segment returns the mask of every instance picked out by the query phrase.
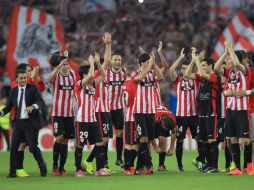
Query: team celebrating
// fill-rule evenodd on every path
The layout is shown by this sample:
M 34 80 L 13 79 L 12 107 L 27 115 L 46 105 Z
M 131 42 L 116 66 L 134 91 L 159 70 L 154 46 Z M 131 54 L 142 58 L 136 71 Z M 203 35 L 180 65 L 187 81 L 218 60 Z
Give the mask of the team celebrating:
M 125 175 L 150 175 L 154 173 L 151 150 L 153 149 L 159 156 L 158 172 L 168 171 L 165 162 L 166 156 L 172 156 L 175 151 L 179 173 L 185 170 L 182 162 L 183 152 L 183 144 L 188 127 L 197 144 L 197 157 L 191 162 L 201 173 L 219 173 L 218 163 L 219 153 L 218 147 L 221 142 L 225 142 L 225 169 L 228 175 L 241 175 L 245 172 L 249 175 L 254 175 L 254 169 L 253 165 L 254 155 L 254 59 L 253 53 L 248 53 L 243 50 L 234 50 L 231 42 L 226 40 L 224 44 L 225 48 L 224 54 L 216 62 L 212 59 L 206 56 L 205 51 L 197 52 L 196 48 L 184 48 L 170 68 L 162 52 L 163 44 L 160 40 L 157 51 L 161 62 L 160 68 L 156 63 L 155 51 L 147 52 L 140 47 L 136 65 L 129 65 L 125 67 L 122 63 L 122 55 L 116 51 L 112 53 L 111 45 L 112 41 L 110 33 L 105 33 L 102 39 L 105 46 L 103 58 L 96 52 L 89 55 L 88 59 L 82 62 L 76 73 L 70 66 L 69 54 L 66 50 L 63 54 L 57 51 L 50 57 L 50 63 L 53 68 L 48 80 L 50 84 L 53 98 L 51 114 L 52 118 L 52 126 L 55 138 L 53 149 L 53 157 L 52 176 L 68 176 L 65 166 L 68 155 L 68 143 L 70 139 L 75 139 L 75 164 L 77 177 L 82 177 L 88 174 L 99 176 L 110 176 L 115 172 L 110 169 L 108 162 L 108 143 L 115 133 L 116 145 L 116 165 L 122 168 Z M 11 112 L 11 124 L 13 128 L 10 153 L 10 169 L 8 177 L 25 177 L 29 175 L 23 167 L 24 151 L 27 145 L 37 162 L 42 177 L 47 176 L 47 165 L 38 146 L 38 133 L 44 122 L 45 104 L 40 94 L 46 89 L 45 83 L 39 73 L 39 67 L 33 67 L 29 64 L 21 63 L 16 67 L 15 74 L 16 80 L 12 82 L 12 88 L 5 108 L 0 111 L 0 117 Z M 167 72 L 176 87 L 177 103 L 176 116 L 163 105 L 160 90 L 160 84 Z M 94 145 L 88 157 L 82 160 L 84 146 L 88 144 Z M 244 162 L 241 168 L 241 147 L 243 147 Z M 96 159 L 96 168 L 94 171 L 92 163 Z M 168 144 L 168 137 L 171 137 Z

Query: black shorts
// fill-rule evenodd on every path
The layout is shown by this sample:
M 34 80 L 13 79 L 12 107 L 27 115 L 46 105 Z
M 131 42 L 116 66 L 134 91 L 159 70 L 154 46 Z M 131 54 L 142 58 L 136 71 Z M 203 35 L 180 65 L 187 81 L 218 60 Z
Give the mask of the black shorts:
M 102 136 L 102 138 L 106 137 L 113 138 L 113 132 L 112 125 L 110 117 L 110 113 L 108 112 L 96 112 L 96 118 L 98 122 L 100 130 L 100 132 Z
M 99 127 L 97 122 L 76 122 L 76 142 L 78 146 L 82 146 L 82 147 L 87 144 L 87 142 L 88 140 L 90 145 L 100 142 L 102 142 L 102 138 Z
M 53 116 L 52 119 L 53 128 L 54 132 L 54 136 L 56 137 L 60 135 L 63 135 L 65 139 L 74 139 L 75 137 L 74 125 L 75 125 L 74 121 L 74 117 L 67 117 Z
M 198 140 L 207 141 L 209 139 L 216 139 L 217 135 L 217 116 L 210 116 L 206 117 L 199 117 L 199 121 L 198 134 Z
M 155 138 L 157 138 L 161 136 L 164 137 L 169 137 L 171 134 L 170 130 L 167 130 L 162 127 L 161 123 L 156 122 L 155 125 Z
M 176 136 L 178 141 L 180 141 L 184 140 L 186 136 L 186 132 L 188 128 L 189 127 L 192 137 L 192 139 L 196 139 L 197 135 L 198 121 L 198 117 L 196 116 L 181 117 L 177 116 L 176 118 L 177 130 L 177 136 Z
M 127 121 L 129 122 L 125 122 L 125 144 L 132 145 L 138 144 L 137 143 L 137 138 L 138 140 L 136 126 L 134 121 Z
M 219 118 L 217 124 L 217 142 L 224 142 L 225 136 L 225 131 L 224 133 L 225 129 L 225 118 Z
M 249 126 L 250 122 L 248 113 L 246 110 L 236 111 L 231 110 L 227 110 L 226 118 L 225 123 L 225 127 L 226 137 L 230 137 L 245 138 L 250 138 Z
M 113 125 L 116 131 L 117 130 L 123 130 L 124 126 L 124 116 L 123 109 L 119 109 L 115 110 L 112 110 L 110 111 L 111 115 L 111 120 Z
M 153 140 L 155 137 L 155 133 L 154 120 L 155 114 L 149 114 L 138 113 L 134 114 L 137 129 L 138 137 L 138 138 L 143 137 L 148 137 L 149 140 Z

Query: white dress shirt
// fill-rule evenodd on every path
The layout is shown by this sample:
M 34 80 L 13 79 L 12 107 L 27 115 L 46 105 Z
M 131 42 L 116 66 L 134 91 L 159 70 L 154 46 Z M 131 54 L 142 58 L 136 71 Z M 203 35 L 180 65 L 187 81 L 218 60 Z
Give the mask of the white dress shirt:
M 18 97 L 17 102 L 18 100 L 17 104 L 18 103 L 17 105 L 21 104 L 19 103 L 22 91 L 20 90 L 23 89 L 24 89 L 22 102 L 20 115 L 20 119 L 28 119 L 29 117 L 27 111 L 26 113 L 26 109 L 25 96 L 26 86 L 22 86 L 24 87 L 18 87 Z

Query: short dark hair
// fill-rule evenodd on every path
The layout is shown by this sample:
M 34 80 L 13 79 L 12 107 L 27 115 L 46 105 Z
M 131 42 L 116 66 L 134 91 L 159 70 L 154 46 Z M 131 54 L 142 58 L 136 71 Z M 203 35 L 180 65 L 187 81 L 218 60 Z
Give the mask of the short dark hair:
M 182 65 L 189 65 L 189 64 L 191 60 L 189 57 L 185 57 L 182 62 Z
M 17 65 L 16 69 L 20 70 L 24 69 L 22 70 L 26 70 L 27 67 L 33 68 L 32 67 L 30 64 L 24 63 L 19 63 L 21 64 Z
M 214 65 L 215 61 L 211 58 L 205 58 L 201 61 L 205 61 L 207 64 L 207 65 L 211 66 L 209 65 Z
M 100 58 L 100 63 L 102 66 L 104 62 L 104 58 Z M 95 71 L 98 70 L 98 67 L 96 63 L 94 66 L 94 69 Z
M 81 65 L 78 70 L 78 73 L 81 79 L 82 79 L 84 74 L 88 74 L 90 67 L 90 65 Z
M 240 63 L 242 63 L 245 58 L 247 58 L 247 53 L 243 50 L 235 50 L 234 52 L 236 55 Z
M 22 74 L 20 73 L 24 74 L 23 73 L 26 74 L 26 70 L 25 69 L 21 69 L 17 68 L 19 69 L 16 68 L 15 71 L 15 78 L 17 78 L 19 74 Z
M 142 64 L 143 63 L 149 60 L 150 59 L 150 55 L 147 53 L 143 53 L 138 57 L 138 61 L 141 66 Z
M 111 54 L 113 55 L 111 56 L 118 55 L 122 57 L 123 53 L 121 52 L 123 51 L 117 50 Z
M 58 52 L 54 52 L 51 57 L 50 60 L 50 65 L 54 67 L 58 66 L 61 62 L 63 60 L 67 58 L 68 57 L 62 56 L 60 51 L 56 51 Z
M 254 70 L 254 52 L 248 52 L 247 55 L 248 60 L 250 69 L 253 70 Z

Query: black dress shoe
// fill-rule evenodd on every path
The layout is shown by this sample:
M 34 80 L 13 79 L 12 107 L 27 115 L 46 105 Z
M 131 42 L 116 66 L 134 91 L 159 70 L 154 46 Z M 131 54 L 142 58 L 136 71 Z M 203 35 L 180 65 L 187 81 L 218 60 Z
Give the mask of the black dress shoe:
M 17 177 L 16 173 L 10 173 L 5 177 L 10 178 L 16 178 Z
M 46 162 L 44 162 L 40 167 L 40 173 L 41 177 L 43 177 L 47 176 L 47 169 Z

